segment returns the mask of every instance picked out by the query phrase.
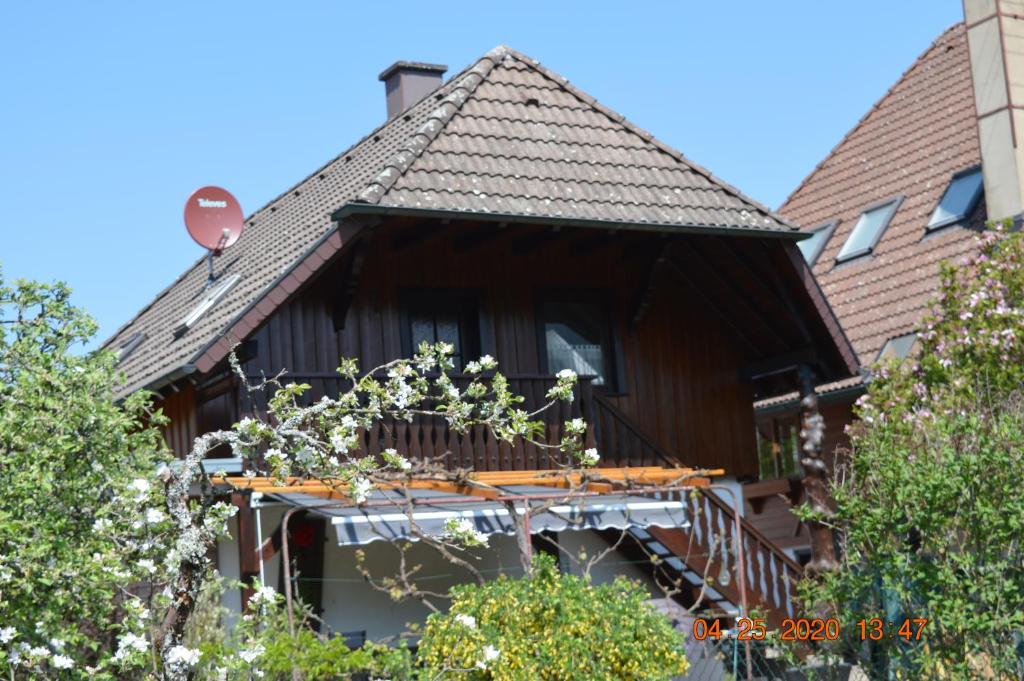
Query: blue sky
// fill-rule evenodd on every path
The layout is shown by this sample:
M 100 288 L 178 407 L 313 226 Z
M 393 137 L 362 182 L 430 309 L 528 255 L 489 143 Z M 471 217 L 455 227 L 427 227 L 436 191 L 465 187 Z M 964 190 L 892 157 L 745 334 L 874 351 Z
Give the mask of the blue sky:
M 453 73 L 501 42 L 530 55 L 753 197 L 775 208 L 941 31 L 962 18 L 960 0 L 920 0 L 672 2 L 304 2 L 300 3 L 228 2 L 118 3 L 99 0 L 87 3 L 4 3 L 0 13 L 0 200 L 0 264 L 6 278 L 65 279 L 75 290 L 75 300 L 98 319 L 104 339 L 201 255 L 181 224 L 183 200 L 198 186 L 214 183 L 232 189 L 248 214 L 381 123 L 386 109 L 378 72 L 397 59 L 445 63 Z

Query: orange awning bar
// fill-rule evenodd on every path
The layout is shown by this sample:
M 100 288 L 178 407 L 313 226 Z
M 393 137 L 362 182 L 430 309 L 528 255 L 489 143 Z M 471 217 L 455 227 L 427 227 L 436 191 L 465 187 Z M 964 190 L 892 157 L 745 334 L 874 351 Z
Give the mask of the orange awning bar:
M 559 470 L 509 471 L 472 472 L 457 480 L 451 480 L 426 476 L 405 478 L 397 477 L 374 483 L 376 489 L 429 489 L 458 495 L 494 499 L 506 494 L 498 487 L 529 485 L 562 489 L 580 488 L 592 493 L 609 493 L 626 489 L 632 486 L 670 486 L 705 487 L 710 484 L 710 476 L 724 475 L 723 469 L 666 468 L 656 467 L 599 468 L 569 473 Z M 328 499 L 348 499 L 348 484 L 340 479 L 314 479 L 291 477 L 277 481 L 264 477 L 229 476 L 211 478 L 215 484 L 226 484 L 236 489 L 272 494 L 301 493 Z

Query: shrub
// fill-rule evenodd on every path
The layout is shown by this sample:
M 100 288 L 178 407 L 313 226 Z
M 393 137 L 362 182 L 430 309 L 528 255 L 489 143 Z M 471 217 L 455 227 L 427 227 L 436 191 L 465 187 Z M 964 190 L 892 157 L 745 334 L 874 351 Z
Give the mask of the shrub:
M 197 678 L 217 679 L 221 681 L 247 681 L 258 678 L 264 681 L 293 681 L 296 673 L 304 681 L 329 681 L 347 679 L 385 679 L 404 680 L 412 678 L 412 655 L 403 642 L 397 647 L 371 642 L 351 650 L 342 637 L 315 632 L 312 627 L 314 620 L 308 607 L 298 603 L 294 606 L 294 636 L 290 631 L 284 598 L 271 589 L 259 589 L 251 603 L 252 613 L 242 618 L 231 633 L 223 627 L 229 612 L 219 604 L 225 585 L 215 578 L 206 584 L 196 615 L 190 620 L 184 643 L 190 648 L 201 651 L 200 662 L 195 671 Z
M 469 679 L 591 681 L 606 679 L 665 679 L 685 672 L 688 666 L 682 647 L 682 638 L 665 617 L 645 602 L 649 596 L 640 584 L 621 578 L 608 585 L 595 585 L 580 577 L 560 573 L 551 557 L 540 553 L 534 558 L 532 576 L 512 580 L 504 576 L 483 585 L 463 585 L 452 588 L 453 604 L 448 612 L 429 616 L 419 650 L 419 659 L 431 678 L 449 676 Z
M 1024 498 L 1020 486 L 1024 476 L 1024 406 L 1021 393 L 1024 372 L 1024 241 L 1019 233 L 1003 237 L 995 230 L 982 237 L 978 255 L 957 266 L 943 265 L 940 292 L 930 316 L 922 324 L 920 357 L 913 364 L 879 366 L 867 395 L 858 402 L 859 421 L 851 429 L 852 449 L 833 489 L 836 508 L 833 519 L 843 551 L 842 568 L 801 585 L 808 611 L 829 610 L 841 619 L 846 638 L 834 650 L 871 670 L 872 678 L 1007 679 L 1022 675 L 1020 652 L 1024 620 Z M 899 624 L 906 618 L 928 618 L 920 642 L 897 637 L 861 643 L 857 622 L 872 617 Z

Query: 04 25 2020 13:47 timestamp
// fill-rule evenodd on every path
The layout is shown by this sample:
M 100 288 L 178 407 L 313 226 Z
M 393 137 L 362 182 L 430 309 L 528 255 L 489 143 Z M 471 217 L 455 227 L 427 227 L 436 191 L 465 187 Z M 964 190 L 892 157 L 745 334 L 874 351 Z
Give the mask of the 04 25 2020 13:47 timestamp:
M 856 634 L 863 640 L 901 639 L 909 641 L 920 640 L 928 622 L 928 618 L 909 618 L 901 620 L 889 620 L 881 618 L 872 618 L 856 621 Z M 697 640 L 718 639 L 724 637 L 734 637 L 738 640 L 765 640 L 768 636 L 765 620 L 761 618 L 736 618 L 734 629 L 723 628 L 720 619 L 696 619 L 693 623 L 693 638 Z M 837 619 L 808 618 L 786 619 L 781 620 L 777 638 L 783 641 L 822 641 L 839 640 L 842 627 Z

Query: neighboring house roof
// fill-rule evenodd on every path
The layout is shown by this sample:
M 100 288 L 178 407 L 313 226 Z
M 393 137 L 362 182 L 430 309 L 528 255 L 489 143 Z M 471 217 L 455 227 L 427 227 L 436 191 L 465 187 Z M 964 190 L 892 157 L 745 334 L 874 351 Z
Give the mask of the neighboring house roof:
M 981 163 L 965 26 L 959 23 L 943 33 L 918 59 L 787 199 L 778 212 L 808 231 L 835 220 L 839 222 L 814 265 L 814 272 L 863 365 L 870 365 L 887 340 L 913 331 L 936 293 L 939 281 L 938 264 L 944 260 L 956 260 L 975 249 L 974 234 L 963 226 L 952 226 L 927 234 L 925 226 L 954 173 Z M 895 196 L 905 197 L 871 254 L 838 264 L 835 258 L 866 207 Z M 965 224 L 976 228 L 985 222 L 984 200 L 980 200 Z
M 796 236 L 791 225 L 602 105 L 532 59 L 504 47 L 499 47 L 259 210 L 248 217 L 242 238 L 218 259 L 219 277 L 240 274 L 240 282 L 187 332 L 176 338 L 173 329 L 203 297 L 207 274 L 202 258 L 104 344 L 116 349 L 138 332 L 146 337 L 119 365 L 126 373 L 123 393 L 164 382 L 190 368 L 232 324 L 237 323 L 302 260 L 316 249 L 341 247 L 330 215 L 344 206 L 353 209 L 454 211 L 565 220 L 599 221 L 610 226 L 692 230 L 730 230 Z

